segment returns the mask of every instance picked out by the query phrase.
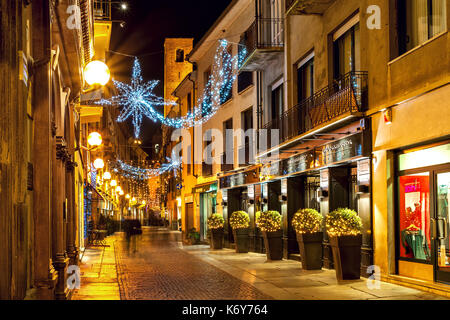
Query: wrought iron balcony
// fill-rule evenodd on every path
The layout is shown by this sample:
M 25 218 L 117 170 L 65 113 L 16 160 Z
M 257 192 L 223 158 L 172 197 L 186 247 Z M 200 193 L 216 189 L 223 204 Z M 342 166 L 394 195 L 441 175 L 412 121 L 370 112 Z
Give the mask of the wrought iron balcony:
M 286 0 L 285 4 L 286 6 L 286 13 L 296 15 L 308 15 L 315 14 L 322 15 L 331 5 L 336 0 Z
M 94 16 L 95 20 L 109 21 L 112 19 L 111 16 L 111 12 L 112 4 L 111 0 L 94 0 Z
M 312 96 L 302 101 L 297 105 L 284 112 L 280 117 L 271 121 L 262 127 L 268 131 L 268 141 L 270 141 L 271 130 L 278 128 L 280 144 L 307 132 L 316 129 L 322 125 L 329 124 L 341 119 L 347 115 L 353 117 L 360 116 L 362 112 L 366 110 L 367 104 L 367 81 L 368 73 L 363 71 L 356 71 L 350 72 L 338 79 L 334 80 L 333 84 L 326 87 L 317 92 Z
M 268 62 L 283 54 L 284 48 L 284 19 L 278 19 L 256 18 L 252 25 L 250 27 L 241 37 L 239 49 L 243 51 L 244 47 L 247 50 L 247 54 L 241 66 L 241 71 L 254 71 L 263 69 Z

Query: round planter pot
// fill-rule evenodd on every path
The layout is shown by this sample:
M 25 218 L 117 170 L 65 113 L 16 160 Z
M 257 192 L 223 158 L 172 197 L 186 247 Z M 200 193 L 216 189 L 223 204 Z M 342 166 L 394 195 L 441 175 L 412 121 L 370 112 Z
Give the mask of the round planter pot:
M 336 278 L 339 280 L 352 280 L 360 278 L 361 254 L 362 239 L 362 235 L 358 235 L 354 236 L 350 236 L 330 237 L 330 245 L 332 248 L 335 269 L 336 271 Z
M 282 260 L 283 255 L 282 234 L 282 230 L 278 230 L 280 231 L 270 232 L 262 232 L 263 235 L 266 252 L 267 258 L 269 260 Z
M 212 249 L 222 249 L 223 247 L 223 239 L 224 229 L 222 228 L 218 229 L 211 229 L 211 242 L 210 244 Z
M 236 246 L 235 247 L 236 253 L 248 253 L 249 243 L 249 232 L 248 228 L 243 228 L 239 229 L 233 229 L 233 234 Z
M 323 232 L 316 232 L 318 233 L 302 234 L 297 233 L 297 240 L 301 257 L 302 268 L 306 270 L 320 270 L 322 267 L 322 250 Z

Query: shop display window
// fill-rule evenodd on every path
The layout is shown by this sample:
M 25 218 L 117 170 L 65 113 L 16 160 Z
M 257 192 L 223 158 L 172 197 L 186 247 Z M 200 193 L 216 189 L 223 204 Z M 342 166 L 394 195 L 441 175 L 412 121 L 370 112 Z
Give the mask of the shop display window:
M 427 261 L 431 261 L 430 218 L 430 177 L 429 173 L 421 173 L 417 174 L 408 174 L 399 177 L 399 214 L 400 257 Z

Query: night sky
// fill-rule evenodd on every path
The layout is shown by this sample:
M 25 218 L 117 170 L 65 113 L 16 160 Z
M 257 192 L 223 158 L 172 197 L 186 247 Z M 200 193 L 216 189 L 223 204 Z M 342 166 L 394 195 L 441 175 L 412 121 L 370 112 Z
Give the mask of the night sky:
M 113 13 L 113 20 L 123 20 L 127 23 L 123 29 L 118 23 L 113 23 L 113 30 L 111 41 L 110 50 L 130 55 L 137 55 L 141 62 L 144 80 L 161 80 L 160 84 L 155 91 L 158 95 L 163 96 L 164 59 L 163 59 L 164 39 L 172 37 L 194 37 L 194 46 L 209 29 L 224 10 L 232 2 L 230 0 L 128 0 L 128 9 L 124 11 L 120 10 L 120 5 L 116 4 Z M 114 78 L 124 82 L 129 82 L 132 66 L 133 58 L 110 53 L 107 59 Z M 142 129 L 141 137 L 144 147 L 151 146 L 151 139 L 156 134 L 160 134 L 160 123 L 154 123 L 146 119 Z M 131 124 L 130 126 L 130 135 L 132 135 Z M 149 150 L 144 148 L 145 152 Z

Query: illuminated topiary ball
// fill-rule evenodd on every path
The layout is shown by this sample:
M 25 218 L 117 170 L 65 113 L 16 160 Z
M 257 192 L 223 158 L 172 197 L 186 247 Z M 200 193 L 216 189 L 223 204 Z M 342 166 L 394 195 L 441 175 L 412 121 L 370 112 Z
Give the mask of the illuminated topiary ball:
M 325 221 L 327 232 L 330 237 L 346 236 L 357 235 L 361 234 L 362 227 L 362 223 L 361 219 L 355 211 L 347 208 L 338 208 L 326 216 Z
M 282 218 L 281 214 L 277 211 L 264 211 L 266 212 L 261 212 L 260 216 L 258 217 L 256 222 L 260 230 L 264 232 L 274 232 L 280 230 L 281 230 L 281 218 Z
M 208 219 L 207 223 L 209 228 L 212 229 L 218 229 L 223 228 L 224 224 L 224 218 L 219 214 L 212 214 Z
M 248 214 L 244 211 L 237 211 L 232 213 L 231 217 L 229 222 L 232 229 L 244 229 L 249 227 L 249 225 L 250 219 Z
M 292 225 L 295 230 L 298 234 L 310 233 L 314 233 L 322 231 L 322 227 L 323 219 L 322 215 L 315 209 L 299 209 L 295 214 L 292 220 Z

